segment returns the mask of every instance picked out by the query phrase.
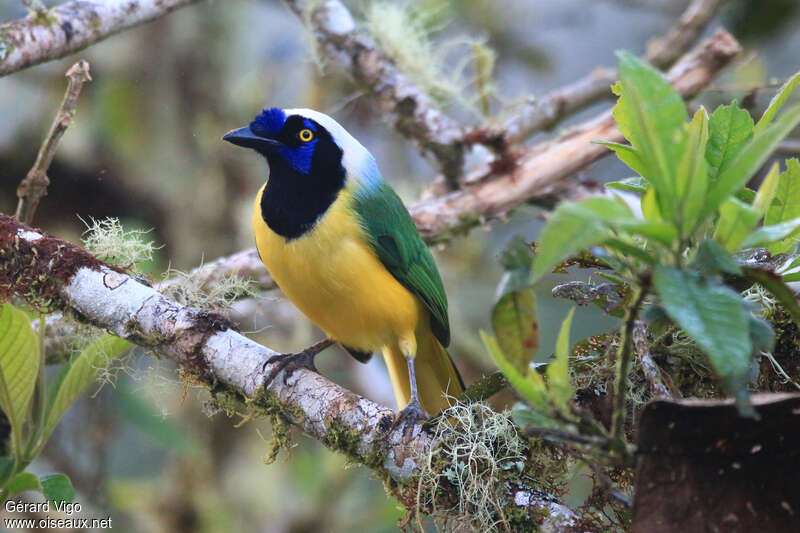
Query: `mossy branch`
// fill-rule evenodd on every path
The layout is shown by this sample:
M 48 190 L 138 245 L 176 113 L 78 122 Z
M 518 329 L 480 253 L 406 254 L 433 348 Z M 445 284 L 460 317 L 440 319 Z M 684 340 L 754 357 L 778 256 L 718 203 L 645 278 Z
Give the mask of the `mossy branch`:
M 176 9 L 193 3 L 198 0 L 140 0 L 136 1 L 122 0 L 77 0 L 64 3 L 51 9 L 35 9 L 25 18 L 10 21 L 0 25 L 0 77 L 48 61 L 61 58 L 85 48 L 112 35 L 163 16 Z
M 0 298 L 22 298 L 35 308 L 58 309 L 175 361 L 184 373 L 211 390 L 213 396 L 226 399 L 227 404 L 246 405 L 257 414 L 279 416 L 327 446 L 372 469 L 413 513 L 416 508 L 416 490 L 424 459 L 439 443 L 435 434 L 419 425 L 391 428 L 395 413 L 332 382 L 313 371 L 300 369 L 284 380 L 282 372 L 266 386 L 265 379 L 272 369 L 266 362 L 276 352 L 241 335 L 221 316 L 181 305 L 131 277 L 118 268 L 100 261 L 80 247 L 33 229 L 6 215 L 0 215 Z M 515 509 L 516 530 L 534 530 L 563 531 L 574 519 L 574 515 L 547 495 L 533 489 L 524 469 L 514 478 L 506 479 L 498 506 L 506 510 Z M 436 509 L 451 509 L 459 494 L 457 486 L 444 484 L 434 492 L 430 506 Z

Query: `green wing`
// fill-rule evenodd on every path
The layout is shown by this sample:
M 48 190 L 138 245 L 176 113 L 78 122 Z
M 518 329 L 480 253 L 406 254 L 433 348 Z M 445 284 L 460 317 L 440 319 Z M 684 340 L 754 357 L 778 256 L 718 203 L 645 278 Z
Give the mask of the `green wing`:
M 382 183 L 374 189 L 358 191 L 354 196 L 354 206 L 369 241 L 382 263 L 398 281 L 421 299 L 431 314 L 431 327 L 434 334 L 441 344 L 446 347 L 450 341 L 450 334 L 446 295 L 434 259 L 419 234 L 407 210 L 401 200 L 389 185 Z

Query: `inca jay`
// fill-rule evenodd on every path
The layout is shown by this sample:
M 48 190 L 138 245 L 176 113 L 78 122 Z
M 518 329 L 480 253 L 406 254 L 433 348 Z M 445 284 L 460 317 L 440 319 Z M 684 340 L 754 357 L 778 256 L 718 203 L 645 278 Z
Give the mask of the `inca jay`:
M 435 262 L 420 236 L 405 206 L 392 188 L 383 181 L 373 156 L 335 120 L 324 114 L 310 109 L 264 109 L 248 126 L 229 132 L 222 139 L 254 150 L 266 158 L 269 168 L 269 178 L 256 195 L 252 222 L 257 248 L 263 263 L 286 296 L 333 341 L 338 342 L 363 363 L 375 351 L 383 354 L 401 413 L 425 416 L 420 407 L 432 415 L 449 405 L 446 396 L 459 397 L 465 388 L 459 374 L 445 348 L 450 340 L 447 299 Z

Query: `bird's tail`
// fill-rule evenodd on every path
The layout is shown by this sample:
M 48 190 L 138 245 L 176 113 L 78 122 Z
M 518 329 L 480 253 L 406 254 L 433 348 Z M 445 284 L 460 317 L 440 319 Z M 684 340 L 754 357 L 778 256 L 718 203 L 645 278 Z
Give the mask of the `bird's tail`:
M 448 353 L 429 329 L 425 327 L 426 331 L 418 333 L 417 342 L 417 353 L 415 359 L 415 370 L 420 401 L 424 410 L 432 416 L 453 403 L 453 398 L 462 398 L 465 388 L 459 373 Z M 410 386 L 407 363 L 398 346 L 392 346 L 384 350 L 384 356 L 394 390 L 399 409 L 405 408 L 410 399 Z

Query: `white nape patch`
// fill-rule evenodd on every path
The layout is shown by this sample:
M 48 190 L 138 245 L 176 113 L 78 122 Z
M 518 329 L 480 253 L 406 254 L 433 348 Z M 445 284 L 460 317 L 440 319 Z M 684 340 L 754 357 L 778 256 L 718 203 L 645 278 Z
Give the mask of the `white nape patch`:
M 342 163 L 349 177 L 358 181 L 370 188 L 378 185 L 382 180 L 374 158 L 368 150 L 334 119 L 323 113 L 311 109 L 299 108 L 297 109 L 285 109 L 284 111 L 288 117 L 292 115 L 299 115 L 314 120 L 328 131 L 336 143 L 343 150 L 343 159 Z
M 23 239 L 27 241 L 33 241 L 41 239 L 43 236 L 39 233 L 19 228 L 17 231 L 17 235 Z
M 326 7 L 327 19 L 325 26 L 328 29 L 332 32 L 341 35 L 353 31 L 355 28 L 355 24 L 351 15 L 344 5 L 338 2 L 329 2 Z

